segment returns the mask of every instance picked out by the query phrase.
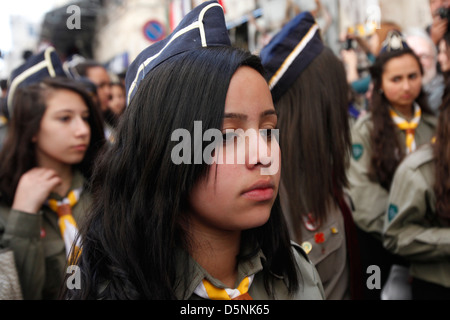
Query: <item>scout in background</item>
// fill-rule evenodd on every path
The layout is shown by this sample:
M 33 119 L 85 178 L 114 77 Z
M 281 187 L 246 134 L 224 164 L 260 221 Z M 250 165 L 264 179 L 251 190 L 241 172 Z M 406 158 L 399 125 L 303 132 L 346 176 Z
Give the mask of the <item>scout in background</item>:
M 67 78 L 57 77 L 51 78 L 47 71 L 56 69 L 54 60 L 47 59 L 55 54 L 53 50 L 47 50 L 29 59 L 14 79 L 23 79 L 20 74 L 30 74 L 29 70 L 41 62 L 48 62 L 43 73 L 34 73 L 19 84 L 13 80 L 15 90 L 10 109 L 9 131 L 0 155 L 1 166 L 0 171 L 0 246 L 13 250 L 24 299 L 57 299 L 66 271 L 67 258 L 73 243 L 77 226 L 84 217 L 90 201 L 90 195 L 86 182 L 90 178 L 93 162 L 99 150 L 105 143 L 101 115 L 79 83 Z
M 117 122 L 120 117 L 123 113 L 125 109 L 126 105 L 126 90 L 124 85 L 120 82 L 112 82 L 111 87 L 111 98 L 109 102 L 109 109 L 114 113 L 115 117 L 115 125 L 117 125 Z
M 392 263 L 406 264 L 406 262 L 386 251 L 382 245 L 382 235 L 385 211 L 388 205 L 388 195 L 394 173 L 399 164 L 406 155 L 424 143 L 428 143 L 434 135 L 436 126 L 436 120 L 427 104 L 427 98 L 422 88 L 422 80 L 423 70 L 419 59 L 412 50 L 408 48 L 400 33 L 394 31 L 389 34 L 382 50 L 371 69 L 371 74 L 374 86 L 370 106 L 370 113 L 358 119 L 352 128 L 352 155 L 348 172 L 348 176 L 350 184 L 349 192 L 354 206 L 353 216 L 358 229 L 362 261 L 364 270 L 371 265 L 379 266 L 381 271 L 381 285 L 383 286 L 389 274 Z M 366 289 L 366 299 L 380 299 L 380 291 Z
M 446 87 L 439 111 L 436 139 L 420 148 L 406 158 L 396 171 L 389 196 L 389 206 L 387 211 L 385 223 L 384 244 L 386 248 L 394 253 L 402 256 L 410 262 L 409 272 L 412 277 L 412 300 L 423 299 L 431 300 L 450 299 L 450 188 L 450 73 L 450 65 L 446 63 L 440 63 L 446 80 Z M 450 45 L 450 34 L 445 34 L 444 39 Z
M 82 248 L 78 263 L 81 273 L 81 289 L 67 290 L 64 297 L 74 299 L 323 299 L 323 290 L 316 269 L 299 246 L 291 243 L 281 211 L 278 195 L 280 172 L 263 176 L 260 170 L 274 161 L 279 147 L 277 140 L 269 135 L 263 136 L 264 129 L 276 129 L 277 117 L 259 58 L 239 49 L 231 47 L 222 7 L 215 1 L 206 1 L 189 13 L 171 35 L 144 50 L 131 65 L 126 76 L 128 104 L 118 128 L 117 141 L 101 159 L 93 180 L 95 195 L 91 216 L 80 229 Z M 247 144 L 235 140 L 224 131 L 228 129 L 254 129 L 258 134 L 258 143 L 271 151 L 264 163 L 252 147 L 247 153 L 245 164 L 174 164 L 171 151 L 180 142 L 171 140 L 173 132 L 180 129 L 194 137 L 194 121 L 201 121 L 204 130 L 213 129 L 222 131 L 225 139 L 220 145 L 218 157 L 235 148 L 245 148 Z M 196 156 L 203 154 L 203 146 Z
M 320 37 L 320 31 L 316 22 L 310 13 L 306 12 L 300 14 L 284 27 L 260 53 L 264 65 L 279 119 L 280 137 L 280 147 L 282 151 L 282 172 L 280 195 L 283 213 L 286 218 L 292 239 L 301 244 L 318 271 L 324 288 L 326 298 L 334 300 L 361 298 L 363 280 L 359 260 L 359 250 L 357 246 L 356 232 L 350 209 L 343 190 L 347 186 L 346 167 L 351 149 L 350 132 L 347 111 L 349 90 L 343 65 L 330 49 L 325 47 Z M 302 50 L 298 50 L 298 43 L 304 43 Z

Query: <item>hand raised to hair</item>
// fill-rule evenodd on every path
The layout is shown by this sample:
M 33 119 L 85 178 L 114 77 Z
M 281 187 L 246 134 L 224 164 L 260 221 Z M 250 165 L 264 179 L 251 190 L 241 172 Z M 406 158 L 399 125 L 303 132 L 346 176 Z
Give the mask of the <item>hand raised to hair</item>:
M 53 189 L 63 181 L 61 179 L 54 170 L 46 168 L 33 168 L 22 175 L 19 181 L 14 198 L 12 209 L 26 212 L 36 214 L 44 203 Z

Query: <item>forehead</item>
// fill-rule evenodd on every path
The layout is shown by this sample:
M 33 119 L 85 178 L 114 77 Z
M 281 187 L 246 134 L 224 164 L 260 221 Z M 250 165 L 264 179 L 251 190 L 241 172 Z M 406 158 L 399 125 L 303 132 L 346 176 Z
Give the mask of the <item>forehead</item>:
M 228 90 L 225 105 L 225 113 L 245 113 L 243 114 L 259 113 L 268 109 L 274 109 L 272 101 L 272 97 L 267 83 L 260 73 L 249 67 L 245 66 L 239 68 L 232 77 Z
M 46 112 L 56 112 L 64 110 L 81 111 L 88 111 L 88 107 L 82 98 L 79 94 L 73 91 L 65 89 L 55 89 L 49 94 L 46 99 Z
M 88 77 L 92 79 L 109 79 L 109 76 L 107 72 L 103 67 L 99 66 L 93 66 L 88 69 L 87 72 Z
M 398 73 L 404 73 L 411 72 L 411 70 L 420 70 L 420 66 L 418 60 L 410 54 L 406 54 L 401 56 L 393 58 L 386 62 L 385 66 L 384 67 L 384 74 L 389 73 L 395 72 Z

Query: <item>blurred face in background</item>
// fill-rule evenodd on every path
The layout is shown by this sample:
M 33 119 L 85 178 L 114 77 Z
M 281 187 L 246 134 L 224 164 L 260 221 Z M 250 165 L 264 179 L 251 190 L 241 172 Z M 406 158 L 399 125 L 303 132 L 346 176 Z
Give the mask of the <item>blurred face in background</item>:
M 439 49 L 438 60 L 440 64 L 442 72 L 445 72 L 450 71 L 450 65 L 448 51 L 448 47 L 446 41 L 442 39 L 439 43 Z
M 87 70 L 87 76 L 97 87 L 97 93 L 99 101 L 99 104 L 103 113 L 108 110 L 108 106 L 111 94 L 111 83 L 109 75 L 104 67 L 97 67 L 92 67 Z
M 385 96 L 393 108 L 405 114 L 408 110 L 411 111 L 412 104 L 420 94 L 422 86 L 422 76 L 420 66 L 415 57 L 411 54 L 406 54 L 390 59 L 384 66 L 382 77 L 382 85 L 381 87 Z
M 436 52 L 434 46 L 431 41 L 432 40 L 428 41 L 421 37 L 417 36 L 411 36 L 407 38 L 407 44 L 415 53 L 420 59 L 424 71 L 423 82 L 425 84 L 432 80 L 435 76 L 437 72 L 436 67 L 437 60 L 436 57 Z
M 89 122 L 90 115 L 89 110 L 81 96 L 72 91 L 63 89 L 53 91 L 46 100 L 46 109 L 41 121 L 39 132 L 33 138 L 33 143 L 35 141 L 37 161 L 40 166 L 53 167 L 52 164 L 58 164 L 71 165 L 80 163 L 83 159 L 90 143 L 91 133 Z
M 118 84 L 113 84 L 111 87 L 111 98 L 109 102 L 109 107 L 112 112 L 117 115 L 118 115 L 122 114 L 125 108 L 126 104 L 125 88 L 122 85 Z

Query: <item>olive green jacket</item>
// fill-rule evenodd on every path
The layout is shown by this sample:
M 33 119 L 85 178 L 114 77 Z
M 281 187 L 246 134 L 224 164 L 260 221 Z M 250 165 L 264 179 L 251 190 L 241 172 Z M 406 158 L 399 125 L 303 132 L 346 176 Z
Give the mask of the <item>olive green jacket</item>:
M 291 296 L 288 293 L 285 277 L 273 274 L 274 283 L 273 290 L 275 294 L 275 299 L 280 300 L 324 300 L 324 295 L 323 288 L 318 274 L 314 266 L 309 260 L 302 248 L 296 244 L 292 243 L 292 248 L 298 269 L 300 289 Z M 183 300 L 197 300 L 202 299 L 193 292 L 204 278 L 208 279 L 212 284 L 219 288 L 227 288 L 222 282 L 214 278 L 193 259 L 190 255 L 185 252 L 180 250 L 177 255 L 177 273 L 179 277 L 177 281 L 178 284 L 175 289 L 175 293 L 178 299 Z M 263 267 L 262 262 L 265 258 L 264 254 L 260 251 L 256 256 L 239 264 L 238 269 L 237 285 L 246 277 L 255 274 L 254 280 L 248 292 L 254 300 L 270 300 L 272 299 L 265 290 L 262 271 Z M 184 262 L 186 258 L 188 260 L 189 272 L 184 269 Z
M 44 205 L 36 214 L 14 210 L 2 203 L 0 203 L 0 247 L 9 248 L 13 250 L 18 273 L 24 299 L 57 299 L 63 284 L 63 279 L 67 270 L 65 245 L 59 230 L 57 214 Z M 84 216 L 91 201 L 90 192 L 83 191 L 78 202 L 73 208 L 72 213 L 78 226 Z M 78 173 L 73 178 L 71 189 L 81 187 L 85 181 L 82 175 Z M 61 199 L 57 194 L 50 194 L 54 199 Z
M 369 171 L 372 154 L 372 149 L 370 141 L 370 133 L 373 127 L 371 112 L 357 120 L 351 130 L 352 142 L 352 155 L 348 171 L 349 187 L 349 194 L 352 200 L 354 207 L 353 215 L 356 225 L 366 232 L 370 233 L 377 238 L 381 240 L 384 220 L 384 215 L 387 207 L 389 191 L 384 188 L 376 181 L 369 179 Z M 430 142 L 434 135 L 437 121 L 435 117 L 431 115 L 423 114 L 415 133 L 415 140 L 417 147 L 425 143 Z M 397 129 L 397 139 L 404 141 L 407 139 L 404 131 Z
M 414 277 L 450 288 L 450 227 L 438 218 L 435 207 L 436 199 L 433 188 L 434 180 L 434 158 L 431 144 L 427 144 L 417 150 L 406 158 L 396 171 L 389 195 L 389 205 L 384 218 L 384 246 L 393 253 L 403 256 L 410 261 L 410 274 Z

